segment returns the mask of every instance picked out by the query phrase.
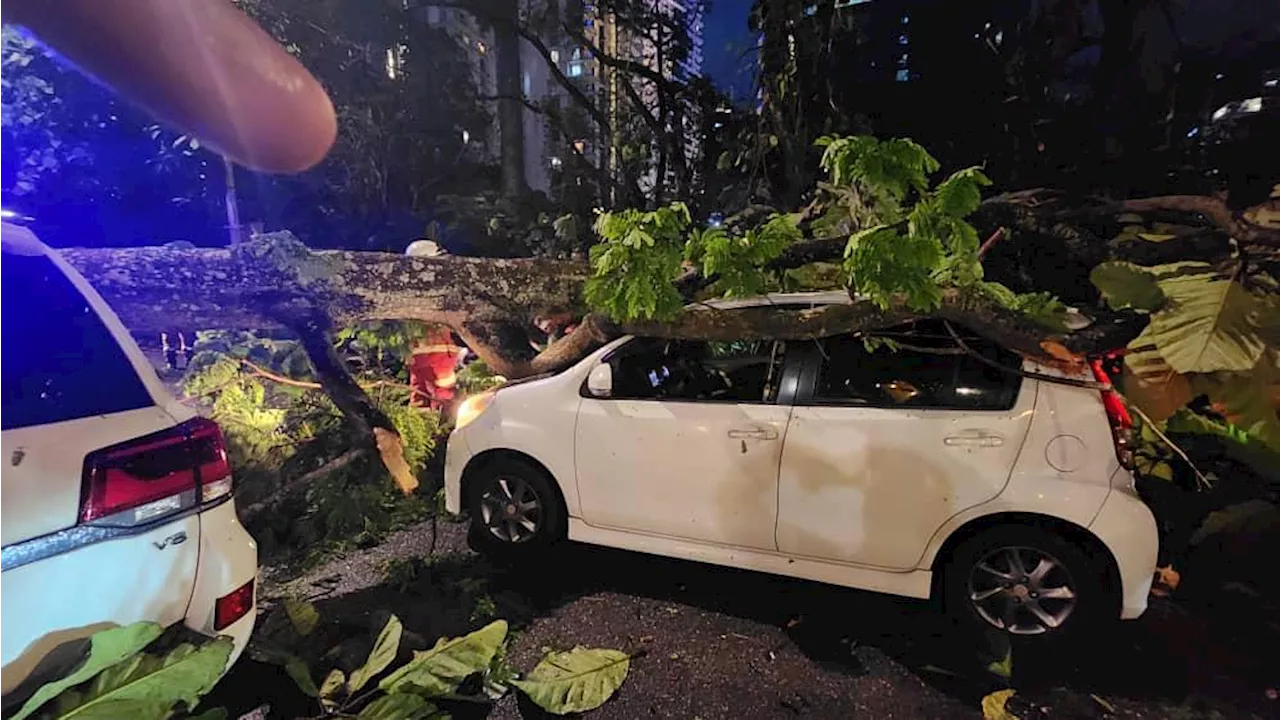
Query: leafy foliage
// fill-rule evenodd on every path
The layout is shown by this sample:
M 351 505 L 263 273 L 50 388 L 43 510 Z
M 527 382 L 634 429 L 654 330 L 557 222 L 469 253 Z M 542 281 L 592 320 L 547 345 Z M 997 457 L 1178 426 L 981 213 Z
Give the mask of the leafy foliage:
M 1147 328 L 1130 343 L 1126 361 L 1125 396 L 1160 422 L 1198 396 L 1206 395 L 1230 421 L 1272 448 L 1280 449 L 1280 424 L 1270 390 L 1280 376 L 1280 348 L 1276 343 L 1280 303 L 1265 283 L 1249 275 L 1238 259 L 1222 264 L 1183 262 L 1147 267 L 1110 262 L 1095 268 L 1092 277 L 1112 306 L 1137 308 L 1152 313 Z
M 69 688 L 89 680 L 105 669 L 135 655 L 161 635 L 163 628 L 153 622 L 139 622 L 128 626 L 100 631 L 90 638 L 90 648 L 88 656 L 80 667 L 65 677 L 51 682 L 39 688 L 14 716 L 12 720 L 23 720 L 47 702 Z
M 749 228 L 740 237 L 720 227 L 694 230 L 685 248 L 685 260 L 695 266 L 704 277 L 717 277 L 717 287 L 728 297 L 742 297 L 760 294 L 770 282 L 765 266 L 775 259 L 792 243 L 802 238 L 795 216 L 774 214 L 758 228 Z
M 523 691 L 538 705 L 548 711 L 559 715 L 590 710 L 600 706 L 620 687 L 628 672 L 630 656 L 617 650 L 576 647 L 569 651 L 548 653 L 524 680 L 514 680 L 512 684 Z
M 692 220 L 687 205 L 678 202 L 653 211 L 627 210 L 600 213 L 594 227 L 602 242 L 591 248 L 590 259 L 594 273 L 585 286 L 585 297 L 588 303 L 616 319 L 659 319 L 671 317 L 680 310 L 682 303 L 680 295 L 671 283 L 681 269 L 685 245 L 685 234 Z
M 293 618 L 314 616 L 309 604 L 296 600 L 270 615 L 250 650 L 258 659 L 283 665 L 302 691 L 317 700 L 324 717 L 356 715 L 363 718 L 422 718 L 442 716 L 434 701 L 465 699 L 480 702 L 501 698 L 514 685 L 545 709 L 556 714 L 587 711 L 603 705 L 625 679 L 630 657 L 615 650 L 591 650 L 579 648 L 563 653 L 551 653 L 523 680 L 515 680 L 517 673 L 506 664 L 507 622 L 498 619 L 462 637 L 439 639 L 431 649 L 414 652 L 410 660 L 392 670 L 404 634 L 399 618 L 390 614 L 370 646 L 366 661 L 348 673 L 336 668 L 328 671 L 318 685 L 303 657 L 307 638 L 313 635 L 314 626 L 297 627 Z M 458 695 L 468 688 L 484 687 L 483 695 Z M 322 659 L 334 655 L 332 651 L 321 654 Z M 479 677 L 479 685 L 467 682 Z M 376 687 L 368 684 L 380 677 Z
M 261 333 L 200 333 L 196 343 L 196 353 L 182 383 L 187 400 L 198 405 L 223 427 L 244 507 L 271 495 L 290 478 L 317 469 L 350 449 L 350 437 L 340 413 L 312 379 L 309 360 L 294 339 Z M 371 541 L 395 527 L 426 516 L 432 508 L 429 498 L 418 495 L 403 497 L 390 482 L 369 480 L 386 476 L 385 468 L 375 459 L 367 457 L 319 478 L 279 505 L 278 512 L 250 523 L 265 554 L 289 548 L 308 548 L 314 559 L 353 542 Z M 405 459 L 414 475 L 422 472 L 442 430 L 442 418 L 436 412 L 410 406 L 404 358 L 419 329 L 412 324 L 380 323 L 343 330 L 335 341 L 380 409 L 388 416 L 402 438 Z
M 585 292 L 588 303 L 617 320 L 669 318 L 680 310 L 682 298 L 671 282 L 690 265 L 704 277 L 715 278 L 714 293 L 726 296 L 754 295 L 774 287 L 809 286 L 823 276 L 787 274 L 777 278 L 768 265 L 809 231 L 819 238 L 848 236 L 840 278 L 824 278 L 819 284 L 844 286 L 885 308 L 898 304 L 926 313 L 939 307 L 945 289 L 959 288 L 986 295 L 1056 330 L 1065 308 L 1051 296 L 1043 293 L 1020 295 L 983 279 L 978 232 L 966 219 L 981 203 L 981 189 L 991 183 L 979 168 L 964 168 L 932 186 L 931 178 L 940 165 L 923 147 L 907 139 L 882 140 L 860 137 L 823 137 L 821 167 L 827 174 L 809 208 L 798 214 L 771 213 L 753 226 L 690 228 L 689 210 L 679 203 L 653 211 L 626 210 L 600 214 L 595 227 L 603 242 L 591 250 L 593 273 Z
M 124 717 L 161 720 L 195 708 L 200 698 L 210 691 L 223 674 L 232 650 L 232 641 L 223 637 L 197 646 L 184 642 L 164 652 L 154 654 L 144 651 L 161 637 L 161 628 L 153 623 L 141 622 L 128 626 L 102 630 L 91 637 L 89 655 L 83 664 L 70 674 L 41 687 L 14 717 L 21 719 L 38 712 L 41 717 L 64 719 Z

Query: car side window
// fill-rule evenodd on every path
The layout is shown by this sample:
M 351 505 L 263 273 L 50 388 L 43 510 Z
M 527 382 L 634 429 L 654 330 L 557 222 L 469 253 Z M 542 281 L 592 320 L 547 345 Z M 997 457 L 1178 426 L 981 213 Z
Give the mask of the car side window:
M 613 377 L 612 398 L 619 399 L 677 400 L 684 401 L 758 403 L 773 402 L 776 396 L 784 343 L 770 341 L 712 342 L 637 338 L 624 346 L 609 360 Z
M 919 321 L 880 332 L 832 337 L 818 342 L 822 356 L 821 365 L 813 395 L 815 403 L 886 408 L 909 408 L 1007 410 L 1016 402 L 1022 379 L 1018 374 L 1002 371 L 963 352 L 941 322 Z M 1012 369 L 1019 369 L 1022 361 L 1016 354 L 972 333 L 961 331 L 961 338 L 969 348 L 1001 366 Z
M 14 429 L 154 406 L 153 399 L 122 349 L 82 294 L 48 257 L 5 254 L 0 267 L 0 340 L 5 352 L 0 368 L 0 429 Z

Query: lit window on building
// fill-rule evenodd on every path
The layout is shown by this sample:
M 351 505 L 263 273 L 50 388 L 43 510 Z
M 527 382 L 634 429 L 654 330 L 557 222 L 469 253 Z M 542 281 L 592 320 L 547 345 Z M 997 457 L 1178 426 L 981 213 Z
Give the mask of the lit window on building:
M 573 142 L 573 146 L 577 152 L 581 154 L 586 152 L 586 140 L 577 140 Z
M 558 50 L 552 49 L 550 52 L 551 63 L 560 63 L 560 54 Z
M 909 58 L 909 54 L 904 53 L 899 57 L 897 62 L 900 67 L 906 67 L 908 63 Z
M 902 34 L 898 36 L 898 45 L 907 45 L 909 42 L 909 38 L 907 34 Z
M 398 73 L 398 66 L 395 49 L 391 48 L 386 48 L 385 69 L 388 78 L 395 79 Z
M 562 161 L 559 157 L 553 156 L 550 159 L 550 165 L 552 169 L 560 169 L 562 165 Z
M 522 91 L 525 96 L 531 95 L 531 79 L 529 74 L 526 72 L 522 74 Z
M 817 4 L 811 4 L 804 7 L 804 12 L 805 16 L 812 16 L 816 14 L 817 8 Z
M 836 0 L 834 7 L 837 8 L 843 8 L 870 2 L 872 0 Z
M 910 71 L 907 69 L 900 69 L 896 71 L 895 80 L 898 82 L 905 82 L 909 81 L 910 77 Z
M 1001 30 L 996 32 L 994 39 L 995 44 L 998 45 L 1002 44 L 1003 36 L 1003 31 Z
M 487 45 L 482 41 L 477 41 L 476 46 L 477 49 L 480 54 L 483 55 L 487 53 Z
M 569 77 L 579 77 L 583 75 L 585 70 L 581 49 L 573 49 L 567 72 Z
M 901 18 L 901 24 L 906 25 L 910 23 L 910 17 L 904 14 Z

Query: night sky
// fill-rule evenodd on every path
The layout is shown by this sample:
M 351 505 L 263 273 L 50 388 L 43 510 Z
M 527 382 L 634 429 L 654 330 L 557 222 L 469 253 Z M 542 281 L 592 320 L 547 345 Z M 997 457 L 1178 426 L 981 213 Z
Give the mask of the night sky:
M 747 18 L 754 0 L 711 0 L 704 27 L 704 71 L 719 89 L 729 94 L 736 103 L 750 102 L 754 97 L 753 81 L 754 50 L 755 38 L 748 29 Z

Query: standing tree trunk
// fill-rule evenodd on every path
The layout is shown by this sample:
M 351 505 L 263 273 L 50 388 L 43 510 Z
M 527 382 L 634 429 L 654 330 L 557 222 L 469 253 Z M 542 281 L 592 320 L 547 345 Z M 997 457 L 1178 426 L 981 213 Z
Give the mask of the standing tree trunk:
M 502 191 L 504 196 L 511 199 L 522 197 L 527 191 L 524 157 L 522 70 L 520 56 L 520 39 L 517 28 L 519 7 L 518 0 L 500 0 L 498 13 L 510 21 L 493 23 L 496 60 L 496 87 L 498 98 L 498 116 L 500 132 L 500 160 Z

